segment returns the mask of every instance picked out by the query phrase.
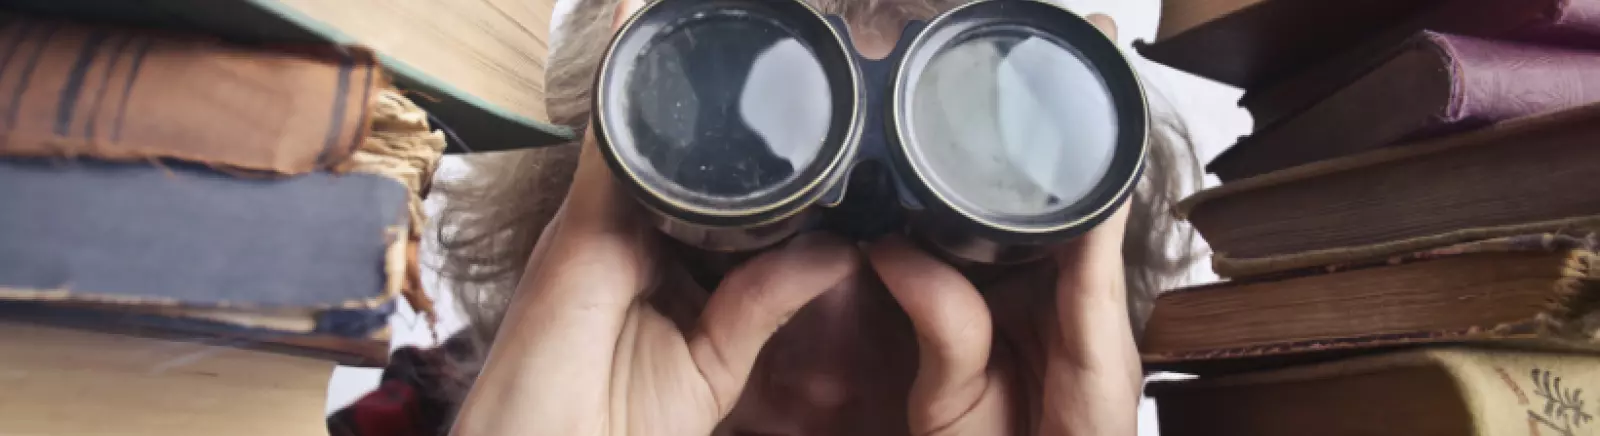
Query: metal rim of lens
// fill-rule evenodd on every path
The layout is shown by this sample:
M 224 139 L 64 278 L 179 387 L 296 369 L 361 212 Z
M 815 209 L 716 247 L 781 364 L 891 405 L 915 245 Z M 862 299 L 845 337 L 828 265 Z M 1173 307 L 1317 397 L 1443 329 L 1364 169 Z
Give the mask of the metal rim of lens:
M 854 97 L 847 103 L 851 111 L 842 144 L 815 179 L 792 182 L 803 184 L 800 189 L 778 200 L 766 204 L 734 209 L 720 209 L 704 207 L 684 201 L 651 185 L 623 160 L 610 131 L 604 127 L 609 123 L 603 108 L 611 90 L 604 86 L 614 71 L 613 56 L 621 45 L 636 33 L 638 23 L 651 12 L 684 0 L 657 0 L 644 5 L 619 27 L 603 54 L 599 71 L 594 80 L 594 94 L 591 102 L 592 126 L 604 158 L 613 171 L 625 175 L 635 191 L 644 193 L 641 199 L 660 211 L 684 220 L 713 225 L 726 223 L 747 226 L 765 225 L 788 218 L 802 211 L 827 190 L 825 183 L 836 179 L 848 157 L 854 155 L 859 143 L 862 127 L 860 121 L 860 73 L 854 53 L 843 35 L 812 6 L 801 0 L 763 0 L 768 1 L 787 1 L 804 9 L 816 23 L 829 31 L 830 41 L 805 41 L 809 44 L 831 44 L 846 61 L 850 81 L 847 92 Z M 830 91 L 841 86 L 830 81 Z
M 1093 25 L 1080 15 L 1054 4 L 1037 0 L 980 0 L 955 7 L 942 13 L 929 22 L 907 48 L 896 69 L 893 82 L 891 123 L 893 132 L 900 145 L 895 147 L 892 153 L 913 174 L 920 186 L 918 190 L 936 199 L 939 205 L 987 228 L 1002 233 L 1040 235 L 1071 231 L 1086 223 L 1097 223 L 1106 217 L 1129 196 L 1142 173 L 1149 147 L 1149 116 L 1148 101 L 1141 81 L 1124 54 L 1107 38 L 1100 38 L 1121 62 L 1115 65 L 1122 67 L 1132 83 L 1142 117 L 1138 131 L 1139 147 L 1135 162 L 1128 171 L 1129 175 L 1110 197 L 1113 201 L 1105 202 L 1086 214 L 1068 221 L 1051 225 L 1030 226 L 1007 223 L 970 211 L 948 196 L 954 194 L 939 192 L 928 173 L 934 172 L 921 167 L 906 148 L 908 144 L 914 143 L 913 132 L 906 131 L 907 110 L 905 105 L 911 93 L 906 85 L 913 61 L 922 52 L 930 59 L 942 51 L 943 47 L 926 47 L 928 40 L 959 13 L 966 10 L 996 4 L 1008 4 L 1025 3 L 1045 6 L 1072 17 L 1082 25 L 1094 29 Z M 1124 141 L 1120 133 L 1115 147 L 1121 148 Z M 1091 63 L 1097 69 L 1104 67 L 1098 63 Z M 1110 89 L 1108 84 L 1108 92 L 1115 94 L 1118 90 Z M 1110 171 L 1115 169 L 1114 160 Z

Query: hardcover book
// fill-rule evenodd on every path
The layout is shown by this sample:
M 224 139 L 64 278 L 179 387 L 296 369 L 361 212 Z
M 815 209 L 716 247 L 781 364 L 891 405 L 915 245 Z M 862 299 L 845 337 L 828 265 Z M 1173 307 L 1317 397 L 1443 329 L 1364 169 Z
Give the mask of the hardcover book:
M 1465 348 L 1423 349 L 1333 362 L 1191 381 L 1153 382 L 1146 391 L 1156 400 L 1161 431 L 1163 435 L 1302 436 L 1363 435 L 1367 434 L 1497 436 L 1600 436 L 1595 385 L 1600 385 L 1600 356 Z
M 1594 251 L 1600 240 L 1594 233 L 1584 238 L 1551 234 L 1497 238 L 1413 253 L 1375 261 L 1340 264 L 1172 291 L 1158 297 L 1140 345 L 1144 363 L 1156 369 L 1200 373 L 1269 366 L 1289 361 L 1312 360 L 1346 353 L 1433 343 L 1471 343 L 1515 347 L 1548 348 L 1600 351 L 1600 258 Z
M 326 336 L 367 341 L 381 336 L 396 299 L 408 285 L 411 216 L 407 188 L 394 178 L 370 173 L 332 174 L 317 172 L 286 178 L 240 178 L 194 165 L 167 162 L 163 165 L 0 158 L 0 195 L 8 206 L 0 209 L 0 300 L 119 310 L 155 318 L 183 320 L 188 326 L 237 327 L 261 333 Z M 373 357 L 369 351 L 357 350 L 351 354 Z
M 1429 32 L 1424 32 L 1411 40 L 1385 63 L 1308 109 L 1246 137 L 1211 162 L 1206 168 L 1225 182 L 1398 143 L 1480 127 L 1495 122 L 1585 105 L 1600 99 L 1600 51 L 1557 48 Z
M 1600 197 L 1582 187 L 1600 178 L 1600 149 L 1592 145 L 1600 136 L 1600 104 L 1497 124 L 1492 127 L 1400 147 L 1392 147 L 1274 172 L 1205 190 L 1180 202 L 1175 211 L 1188 220 L 1213 248 L 1216 273 L 1227 278 L 1338 262 L 1347 257 L 1380 257 L 1479 239 L 1519 234 L 1595 228 L 1600 211 Z
M 1173 0 L 1164 2 L 1156 40 L 1137 49 L 1151 60 L 1251 91 L 1293 77 L 1369 43 L 1372 39 L 1401 28 L 1399 39 L 1421 30 L 1434 30 L 1532 42 L 1548 45 L 1600 48 L 1600 0 L 1475 0 L 1407 1 L 1365 0 L 1332 2 L 1308 0 Z M 1418 18 L 1440 8 L 1457 15 Z
M 1389 59 L 1407 40 L 1424 31 L 1463 35 L 1495 40 L 1527 42 L 1550 46 L 1600 49 L 1600 0 L 1451 0 L 1435 2 L 1420 13 L 1401 24 L 1360 39 L 1351 48 L 1312 63 L 1285 77 L 1247 90 L 1239 103 L 1251 112 L 1259 131 L 1289 116 L 1300 113 Z
M 0 89 L 8 89 L 9 104 L 0 113 L 8 122 L 0 125 L 0 155 L 48 157 L 90 156 L 96 159 L 140 162 L 171 157 L 221 168 L 287 175 L 339 169 L 350 159 L 369 130 L 371 102 L 387 81 L 367 51 L 314 53 L 308 46 L 292 51 L 251 49 L 222 43 L 213 37 L 133 30 L 41 20 L 14 19 L 0 28 Z
M 514 5 L 496 2 L 452 2 L 444 0 L 232 0 L 24 0 L 7 2 L 0 11 L 67 20 L 214 35 L 236 44 L 300 44 L 372 47 L 377 60 L 393 78 L 396 87 L 421 95 L 417 103 L 455 133 L 460 141 L 452 140 L 450 152 L 503 150 L 561 144 L 575 139 L 577 135 L 566 127 L 550 124 L 543 110 L 544 89 L 543 72 L 553 1 L 518 2 Z
M 0 435 L 109 435 L 142 436 L 199 435 L 274 436 L 328 434 L 323 416 L 334 362 L 220 346 L 200 341 L 168 340 L 63 328 L 0 320 L 0 372 L 3 376 L 3 405 L 0 409 Z

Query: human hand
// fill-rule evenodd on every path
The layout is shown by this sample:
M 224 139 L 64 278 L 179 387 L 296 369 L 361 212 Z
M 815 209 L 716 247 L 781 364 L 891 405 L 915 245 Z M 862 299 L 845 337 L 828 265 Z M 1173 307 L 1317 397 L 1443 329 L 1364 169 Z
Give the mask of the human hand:
M 622 190 L 601 157 L 591 131 L 586 137 L 570 191 L 558 214 L 540 237 L 484 367 L 456 419 L 453 434 L 467 436 L 529 434 L 571 435 L 708 434 L 730 412 L 743 388 L 761 348 L 785 320 L 813 298 L 852 277 L 863 263 L 857 250 L 844 240 L 824 235 L 802 235 L 783 246 L 752 259 L 727 274 L 714 294 L 698 288 L 663 257 L 659 234 L 640 220 L 644 211 Z M 643 3 L 635 0 L 621 3 L 613 29 Z
M 1133 435 L 1136 429 L 1136 409 L 1142 377 L 1126 308 L 1120 249 L 1128 210 L 1125 205 L 1105 223 L 1060 250 L 1045 266 L 978 290 L 957 271 L 897 236 L 876 242 L 869 250 L 869 262 L 911 319 L 918 336 L 919 368 L 910 396 L 910 426 L 913 435 Z M 1040 283 L 1054 283 L 1052 292 L 1041 292 Z
M 1137 426 L 1137 405 L 1142 376 L 1127 309 L 1121 249 L 1129 209 L 1126 203 L 1104 223 L 1060 249 L 1044 267 L 986 287 L 983 293 L 953 268 L 918 249 L 899 236 L 874 243 L 867 252 L 871 265 L 912 321 L 918 337 L 919 367 L 910 398 L 909 423 L 913 435 L 1133 435 Z M 1094 14 L 1089 20 L 1114 40 L 1116 28 L 1109 17 Z M 1052 292 L 1040 292 L 1039 283 L 1055 283 Z

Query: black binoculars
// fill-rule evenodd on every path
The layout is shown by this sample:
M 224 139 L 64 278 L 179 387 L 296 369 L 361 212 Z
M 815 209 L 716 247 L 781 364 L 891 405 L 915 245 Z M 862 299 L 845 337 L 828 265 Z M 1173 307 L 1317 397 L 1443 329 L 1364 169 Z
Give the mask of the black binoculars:
M 1104 221 L 1134 191 L 1147 151 L 1148 109 L 1139 79 L 1116 44 L 1080 16 L 1052 4 L 1033 0 L 980 0 L 943 12 L 928 22 L 909 22 L 889 56 L 868 60 L 855 49 L 842 18 L 824 15 L 799 0 L 658 0 L 643 7 L 624 24 L 609 45 L 594 86 L 594 127 L 600 150 L 615 173 L 652 214 L 658 229 L 690 245 L 716 251 L 748 251 L 770 246 L 801 230 L 821 228 L 863 239 L 902 230 L 954 260 L 996 265 L 1030 260 Z

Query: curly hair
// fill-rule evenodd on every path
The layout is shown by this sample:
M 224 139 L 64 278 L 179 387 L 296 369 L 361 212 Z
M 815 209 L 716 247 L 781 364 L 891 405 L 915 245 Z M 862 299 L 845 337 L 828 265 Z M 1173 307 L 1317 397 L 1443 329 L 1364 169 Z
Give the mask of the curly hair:
M 439 272 L 454 292 L 469 321 L 469 333 L 482 345 L 491 341 L 540 233 L 554 216 L 567 191 L 580 152 L 578 143 L 550 147 L 467 158 L 471 177 L 439 186 L 445 200 L 437 236 L 444 255 Z M 1133 206 L 1123 249 L 1130 311 L 1138 330 L 1157 292 L 1180 281 L 1196 257 L 1191 249 L 1194 233 L 1174 220 L 1169 209 L 1185 191 L 1199 185 L 1199 169 L 1186 131 L 1157 89 L 1148 89 L 1152 108 L 1151 148 L 1144 177 L 1132 198 Z M 546 73 L 546 105 L 552 122 L 583 132 L 590 120 L 592 83 L 609 37 L 617 0 L 581 0 L 556 30 Z M 925 19 L 967 0 L 806 0 L 822 12 L 843 17 L 856 35 L 898 31 L 906 19 Z

